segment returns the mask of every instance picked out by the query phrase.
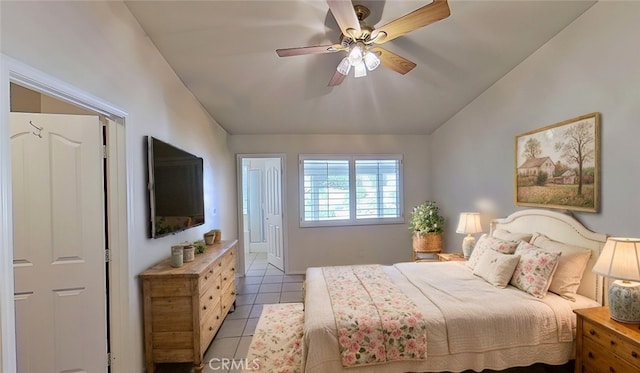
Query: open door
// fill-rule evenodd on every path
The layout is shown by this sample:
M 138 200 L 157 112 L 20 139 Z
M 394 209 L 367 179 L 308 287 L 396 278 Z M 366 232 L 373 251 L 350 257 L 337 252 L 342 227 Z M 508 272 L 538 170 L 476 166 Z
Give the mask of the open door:
M 42 372 L 105 372 L 107 368 L 107 315 L 105 251 L 105 197 L 103 173 L 103 149 L 102 128 L 98 116 L 74 115 L 10 113 L 10 126 L 12 161 L 15 293 L 17 364 L 19 373 Z
M 284 271 L 284 251 L 282 221 L 282 182 L 281 159 L 277 158 L 265 159 L 265 222 L 268 250 L 267 252 L 268 262 L 279 269 Z
M 284 156 L 264 155 L 238 155 L 238 193 L 242 202 L 239 206 L 239 225 L 242 229 L 243 234 L 241 238 L 241 242 L 245 256 L 251 253 L 267 253 L 268 263 L 281 270 L 284 271 L 285 246 L 283 220 L 283 165 Z

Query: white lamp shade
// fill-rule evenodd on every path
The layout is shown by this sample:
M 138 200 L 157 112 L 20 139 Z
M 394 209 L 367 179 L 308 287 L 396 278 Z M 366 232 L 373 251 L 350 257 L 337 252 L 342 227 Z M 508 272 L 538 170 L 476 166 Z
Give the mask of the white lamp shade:
M 346 58 L 343 58 L 339 65 L 337 67 L 337 71 L 343 75 L 348 75 L 349 72 L 351 68 L 351 65 L 349 61 L 348 57 L 344 57 Z
M 596 263 L 593 268 L 593 272 L 608 277 L 621 280 L 632 281 L 640 281 L 640 239 L 636 238 L 631 238 L 611 237 L 608 238 Z
M 458 226 L 455 233 L 472 234 L 479 233 L 483 231 L 480 221 L 480 214 L 473 212 L 464 212 L 460 214 Z
M 354 74 L 355 78 L 363 77 L 367 75 L 366 68 L 364 61 L 361 61 L 359 64 L 355 65 L 354 70 Z
M 364 57 L 364 61 L 369 71 L 372 71 L 377 68 L 380 64 L 380 60 L 377 55 L 373 52 L 367 52 Z

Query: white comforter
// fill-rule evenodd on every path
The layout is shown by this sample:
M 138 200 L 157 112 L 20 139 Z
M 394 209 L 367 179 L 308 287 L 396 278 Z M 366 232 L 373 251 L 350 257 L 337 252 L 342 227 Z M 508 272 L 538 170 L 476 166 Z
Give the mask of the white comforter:
M 312 373 L 345 371 L 354 372 L 460 371 L 468 369 L 503 369 L 511 366 L 532 364 L 538 362 L 561 365 L 573 357 L 575 327 L 575 317 L 572 311 L 573 303 L 551 293 L 541 300 L 512 287 L 500 290 L 476 276 L 462 262 L 445 262 L 441 263 L 402 263 L 384 267 L 385 271 L 395 283 L 417 306 L 423 313 L 427 322 L 427 360 L 423 362 L 412 362 L 402 361 L 360 368 L 342 368 L 336 336 L 336 326 L 323 274 L 321 268 L 308 268 L 306 277 L 304 341 L 305 357 L 305 371 Z

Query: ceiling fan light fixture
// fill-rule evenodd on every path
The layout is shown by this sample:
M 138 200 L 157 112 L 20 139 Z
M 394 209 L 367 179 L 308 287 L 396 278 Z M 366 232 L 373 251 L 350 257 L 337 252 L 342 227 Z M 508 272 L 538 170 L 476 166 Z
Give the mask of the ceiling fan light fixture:
M 351 65 L 348 57 L 344 57 L 338 65 L 336 70 L 343 75 L 347 76 L 351 68 Z
M 365 53 L 364 58 L 364 62 L 368 70 L 371 71 L 375 70 L 380 64 L 380 60 L 376 54 L 376 53 L 369 51 Z
M 359 64 L 355 65 L 354 70 L 354 74 L 355 78 L 363 77 L 367 75 L 367 70 L 364 61 L 361 61 Z
M 351 49 L 348 56 L 349 61 L 352 66 L 356 66 L 362 62 L 363 54 L 363 49 L 359 46 L 361 45 L 355 44 Z

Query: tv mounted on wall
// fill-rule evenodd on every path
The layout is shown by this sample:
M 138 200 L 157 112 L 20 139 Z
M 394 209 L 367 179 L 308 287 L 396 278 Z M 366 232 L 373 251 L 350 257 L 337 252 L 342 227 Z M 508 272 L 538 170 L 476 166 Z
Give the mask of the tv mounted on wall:
M 203 169 L 203 159 L 148 135 L 147 139 L 148 147 L 148 179 L 150 222 L 150 237 L 155 238 L 178 232 L 196 226 L 204 224 L 205 219 L 204 210 Z

